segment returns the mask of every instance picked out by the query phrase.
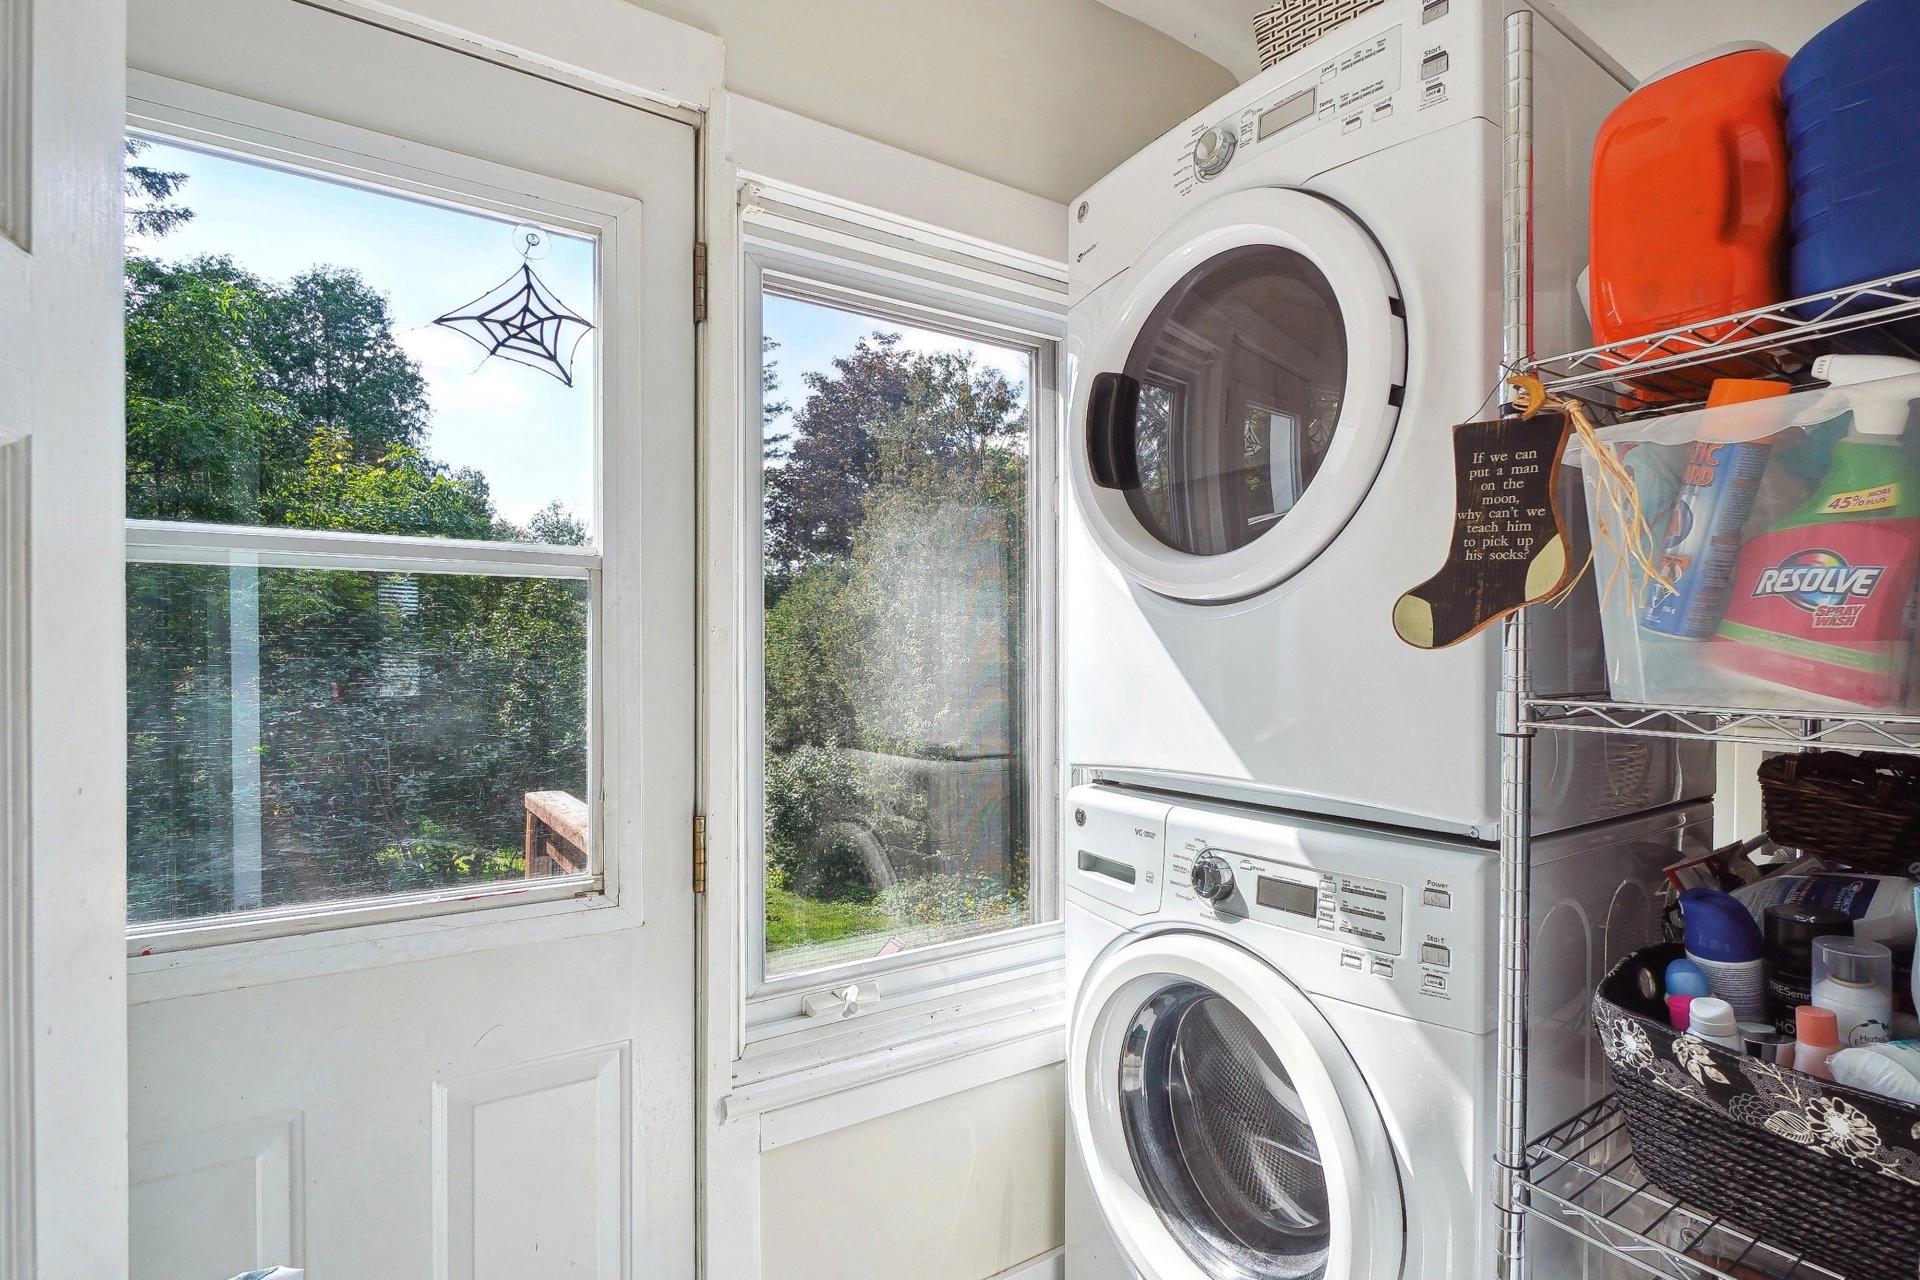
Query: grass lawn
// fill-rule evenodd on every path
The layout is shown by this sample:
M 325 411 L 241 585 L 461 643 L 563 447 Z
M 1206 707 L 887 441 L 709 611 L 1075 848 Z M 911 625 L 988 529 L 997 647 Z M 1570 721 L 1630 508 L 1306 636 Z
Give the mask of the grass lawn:
M 770 952 L 802 944 L 824 942 L 854 935 L 881 931 L 887 927 L 886 917 L 877 907 L 855 903 L 824 902 L 800 897 L 786 890 L 769 886 L 766 891 L 766 946 Z

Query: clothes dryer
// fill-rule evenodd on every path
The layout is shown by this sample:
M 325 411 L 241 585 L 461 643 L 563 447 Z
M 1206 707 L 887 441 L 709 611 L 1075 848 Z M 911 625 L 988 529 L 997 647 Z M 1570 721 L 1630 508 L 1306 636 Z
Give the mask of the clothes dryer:
M 1495 1124 L 1496 860 L 1468 842 L 1088 785 L 1067 798 L 1065 919 L 1069 982 L 1066 1280 L 1481 1280 L 1495 1273 L 1491 1177 Z M 1707 848 L 1711 809 L 1697 804 L 1547 838 L 1536 844 L 1533 906 L 1537 981 L 1531 1019 L 1530 1118 L 1555 1123 L 1606 1091 L 1605 1067 L 1587 1012 L 1592 990 L 1611 963 L 1659 936 L 1655 888 L 1668 861 Z M 1623 1274 L 1554 1231 L 1529 1235 L 1533 1271 L 1560 1280 L 1596 1280 Z
M 1499 628 L 1445 652 L 1414 651 L 1392 632 L 1394 600 L 1438 568 L 1453 529 L 1450 426 L 1492 413 L 1500 347 L 1503 40 L 1511 0 L 1376 0 L 1351 18 L 1155 142 L 1075 201 L 1070 222 L 1068 505 L 1063 541 L 1063 669 L 1068 760 L 1099 778 L 1489 839 L 1497 828 L 1498 749 L 1493 731 Z M 1592 137 L 1625 88 L 1547 5 L 1536 5 L 1537 125 L 1535 228 L 1541 349 L 1579 346 L 1585 326 L 1572 287 L 1586 244 L 1586 177 Z M 1536 748 L 1536 830 L 1559 829 L 1710 791 L 1702 750 L 1652 742 L 1543 734 Z M 1536 673 L 1548 693 L 1604 689 L 1592 585 L 1562 609 L 1537 611 Z M 1576 489 L 1565 506 L 1584 535 L 1583 505 Z

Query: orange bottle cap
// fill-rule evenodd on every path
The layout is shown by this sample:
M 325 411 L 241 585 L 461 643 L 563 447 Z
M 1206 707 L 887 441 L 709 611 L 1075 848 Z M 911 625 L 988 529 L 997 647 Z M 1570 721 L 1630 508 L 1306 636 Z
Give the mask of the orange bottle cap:
M 1837 1017 L 1832 1010 L 1812 1005 L 1803 1005 L 1796 1008 L 1796 1040 L 1813 1047 L 1838 1047 Z

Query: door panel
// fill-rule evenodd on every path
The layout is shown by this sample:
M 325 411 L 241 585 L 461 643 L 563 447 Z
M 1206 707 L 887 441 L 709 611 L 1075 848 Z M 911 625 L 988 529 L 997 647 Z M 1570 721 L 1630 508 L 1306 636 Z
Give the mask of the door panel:
M 606 890 L 530 917 L 508 904 L 402 925 L 386 962 L 356 929 L 220 946 L 218 958 L 178 954 L 163 990 L 134 969 L 130 1015 L 133 1275 L 148 1280 L 215 1280 L 274 1262 L 305 1266 L 315 1280 L 693 1275 L 693 901 L 687 868 L 687 826 L 693 807 L 693 330 L 692 326 L 693 132 L 689 126 L 288 0 L 132 0 L 128 64 L 137 70 L 419 144 L 423 170 L 434 148 L 604 193 L 629 207 L 603 235 L 597 339 L 602 372 L 597 537 L 604 564 L 593 580 L 593 823 Z M 195 990 L 189 975 L 202 958 L 221 989 Z M 350 965 L 323 959 L 333 948 L 359 951 Z M 458 932 L 459 943 L 416 944 Z

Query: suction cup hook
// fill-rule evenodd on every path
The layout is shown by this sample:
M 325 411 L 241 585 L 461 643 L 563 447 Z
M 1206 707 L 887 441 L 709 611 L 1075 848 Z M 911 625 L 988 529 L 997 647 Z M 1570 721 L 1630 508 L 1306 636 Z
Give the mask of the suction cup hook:
M 532 224 L 523 223 L 515 226 L 511 234 L 514 247 L 523 259 L 531 262 L 544 259 L 551 250 L 551 235 L 546 229 Z

